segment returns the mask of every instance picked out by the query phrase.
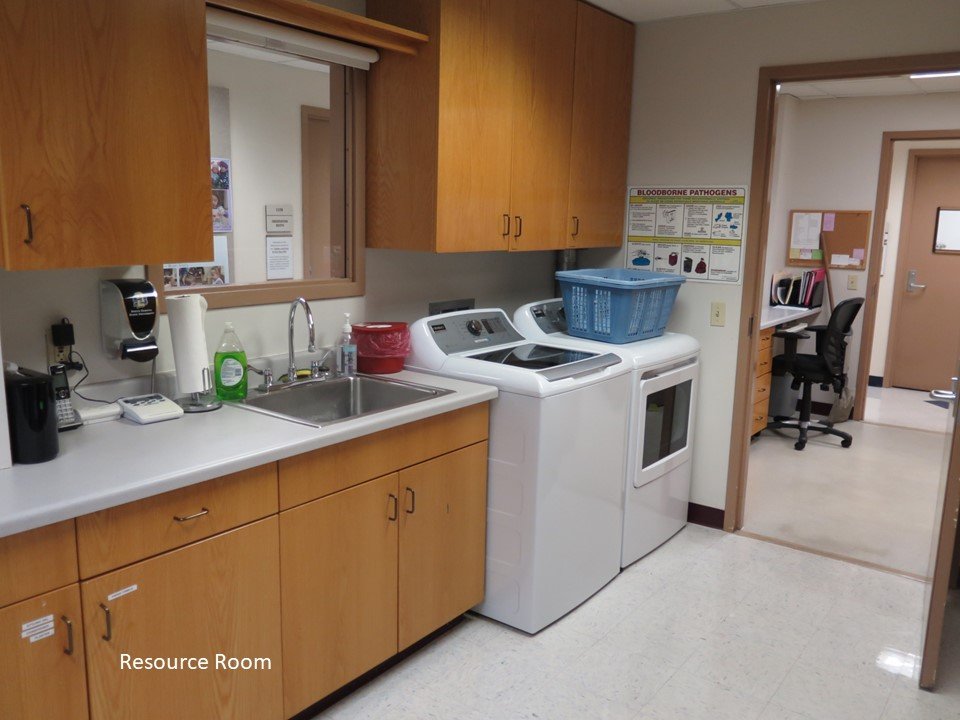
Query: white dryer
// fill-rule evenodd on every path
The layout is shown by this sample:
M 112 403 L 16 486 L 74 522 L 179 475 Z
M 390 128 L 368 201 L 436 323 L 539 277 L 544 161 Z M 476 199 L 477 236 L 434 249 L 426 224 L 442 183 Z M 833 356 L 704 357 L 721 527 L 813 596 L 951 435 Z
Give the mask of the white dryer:
M 410 369 L 489 384 L 500 390 L 491 407 L 487 500 L 488 514 L 485 599 L 475 611 L 529 633 L 535 633 L 585 601 L 619 573 L 622 530 L 622 493 L 628 409 L 621 399 L 630 393 L 632 367 L 610 350 L 594 351 L 527 340 L 517 331 L 501 309 L 483 309 L 444 314 L 418 320 L 411 327 L 411 353 L 405 365 Z
M 573 337 L 568 334 L 561 298 L 524 305 L 515 312 L 514 323 L 527 338 L 591 352 L 616 352 L 633 368 L 629 399 L 629 426 L 622 489 L 623 527 L 621 566 L 625 568 L 663 543 L 686 525 L 690 491 L 692 446 L 699 368 L 699 342 L 687 335 L 667 333 L 659 337 L 623 344 L 614 344 Z

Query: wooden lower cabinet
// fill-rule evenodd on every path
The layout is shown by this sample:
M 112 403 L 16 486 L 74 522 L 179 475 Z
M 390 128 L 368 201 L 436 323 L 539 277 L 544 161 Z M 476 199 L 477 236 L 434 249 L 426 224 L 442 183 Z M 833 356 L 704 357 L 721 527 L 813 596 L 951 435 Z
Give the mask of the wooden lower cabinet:
M 22 720 L 83 720 L 88 717 L 85 668 L 84 641 L 81 624 L 80 587 L 75 583 L 61 589 L 0 609 L 0 718 Z
M 287 717 L 295 714 L 397 653 L 397 572 L 398 518 L 397 473 L 392 473 L 281 513 L 280 519 L 284 678 L 284 712 Z
M 283 718 L 280 619 L 279 539 L 278 518 L 274 516 L 81 583 L 83 607 L 83 632 L 87 653 L 90 717 L 94 720 L 183 718 L 268 720 Z M 157 670 L 122 668 L 123 653 L 135 658 L 208 658 L 209 669 Z M 229 669 L 233 658 L 246 658 L 257 665 L 252 669 Z M 226 667 L 215 667 L 219 658 Z
M 400 526 L 399 572 L 399 649 L 403 650 L 483 600 L 486 520 L 487 442 L 481 442 L 399 472 L 402 507 Z

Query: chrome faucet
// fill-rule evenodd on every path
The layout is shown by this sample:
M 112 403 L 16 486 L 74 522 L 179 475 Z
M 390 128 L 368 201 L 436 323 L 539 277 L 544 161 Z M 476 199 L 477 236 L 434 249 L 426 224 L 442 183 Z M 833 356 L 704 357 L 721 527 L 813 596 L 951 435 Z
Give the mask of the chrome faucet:
M 312 353 L 316 351 L 315 342 L 315 336 L 314 319 L 309 305 L 303 297 L 299 297 L 290 304 L 288 335 L 288 382 L 295 382 L 297 379 L 297 370 L 295 362 L 293 341 L 294 325 L 294 321 L 298 305 L 302 305 L 306 317 L 308 333 L 308 346 L 307 350 Z

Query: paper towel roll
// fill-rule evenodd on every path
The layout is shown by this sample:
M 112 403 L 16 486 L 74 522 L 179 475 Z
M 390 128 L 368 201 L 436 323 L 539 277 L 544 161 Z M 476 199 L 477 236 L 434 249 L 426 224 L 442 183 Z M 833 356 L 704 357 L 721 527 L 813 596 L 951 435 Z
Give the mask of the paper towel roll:
M 178 389 L 181 395 L 203 392 L 211 389 L 205 379 L 209 364 L 204 326 L 204 318 L 208 303 L 200 294 L 168 296 L 165 298 L 170 327 Z

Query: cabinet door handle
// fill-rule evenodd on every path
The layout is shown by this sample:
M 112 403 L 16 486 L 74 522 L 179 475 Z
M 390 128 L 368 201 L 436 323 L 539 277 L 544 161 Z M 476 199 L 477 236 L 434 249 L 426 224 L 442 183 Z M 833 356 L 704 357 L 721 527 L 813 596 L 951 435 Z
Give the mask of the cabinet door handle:
M 519 238 L 522 234 L 522 216 L 517 215 L 519 216 L 515 216 L 516 229 L 515 238 Z
M 574 231 L 571 235 L 575 237 L 579 235 L 580 229 L 580 220 L 578 216 L 573 216 L 574 226 Z
M 204 507 L 198 512 L 190 515 L 184 516 L 175 515 L 174 520 L 178 522 L 184 522 L 201 517 L 209 513 L 209 510 Z
M 388 495 L 388 504 L 389 508 L 388 515 L 388 520 L 392 521 L 396 521 L 398 518 L 398 497 L 392 493 Z
M 24 240 L 24 244 L 30 244 L 33 242 L 34 236 L 32 220 L 32 214 L 30 206 L 27 204 L 21 204 L 20 207 L 25 211 L 27 226 L 27 236 Z
M 74 652 L 74 637 L 72 621 L 66 616 L 62 615 L 60 619 L 66 625 L 67 635 L 67 646 L 64 650 L 65 655 L 72 655 Z
M 415 498 L 415 492 L 412 488 L 406 487 L 405 492 L 410 500 L 409 507 L 404 509 L 407 514 L 415 514 L 415 507 L 416 503 Z
M 104 635 L 102 637 L 103 640 L 108 641 L 112 640 L 112 629 L 111 610 L 104 604 L 100 602 L 99 607 L 103 610 L 105 618 L 105 626 L 106 630 Z
M 510 235 L 510 215 L 506 213 L 503 215 L 504 227 L 502 235 L 506 237 Z

